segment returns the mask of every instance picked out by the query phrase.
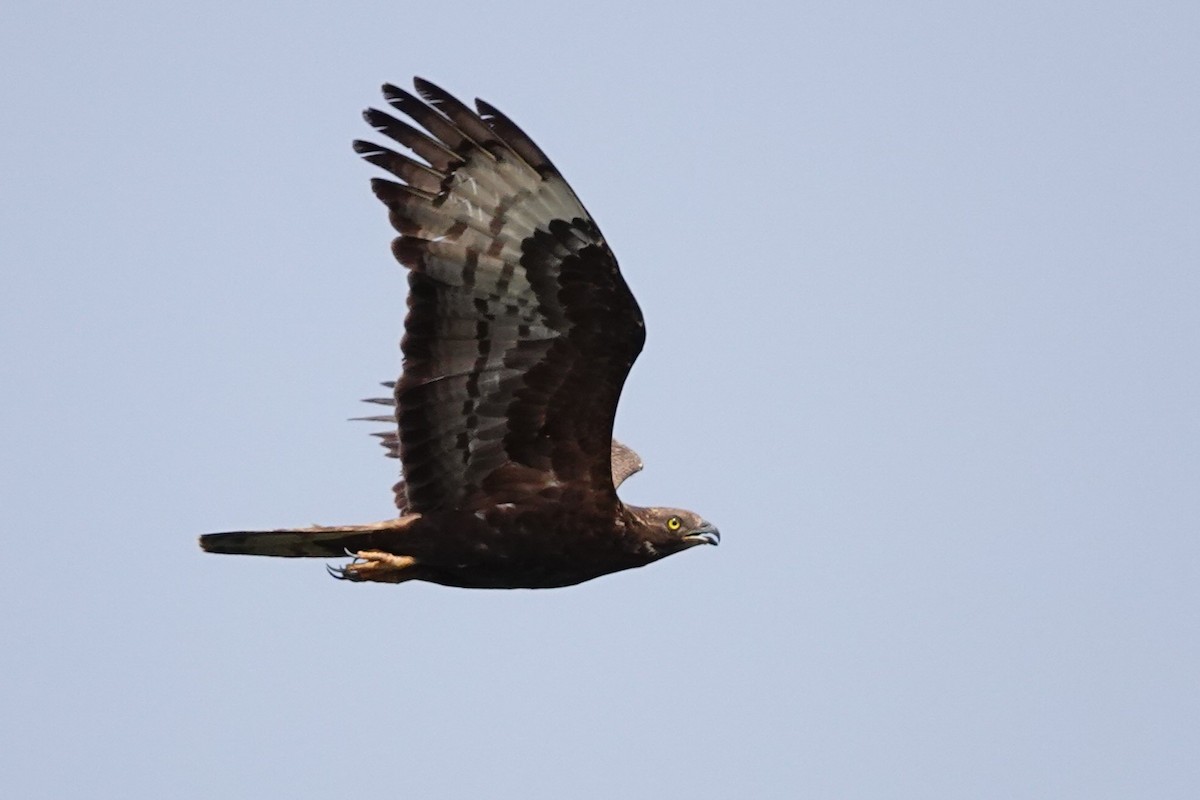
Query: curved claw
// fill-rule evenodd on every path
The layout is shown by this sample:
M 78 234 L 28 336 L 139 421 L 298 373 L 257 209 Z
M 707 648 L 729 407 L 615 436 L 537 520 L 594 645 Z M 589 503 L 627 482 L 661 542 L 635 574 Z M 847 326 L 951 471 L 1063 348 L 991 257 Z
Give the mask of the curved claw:
M 327 572 L 336 579 L 341 580 L 347 580 L 344 568 L 330 566 L 327 563 L 326 565 Z

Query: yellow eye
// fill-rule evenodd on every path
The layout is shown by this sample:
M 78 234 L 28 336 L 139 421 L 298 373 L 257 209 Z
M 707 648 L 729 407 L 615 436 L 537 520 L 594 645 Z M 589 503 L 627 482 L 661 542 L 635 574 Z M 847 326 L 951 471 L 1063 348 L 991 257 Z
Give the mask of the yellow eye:
M 679 516 L 673 516 L 668 519 L 666 524 L 668 529 L 673 532 L 680 530 L 682 522 Z

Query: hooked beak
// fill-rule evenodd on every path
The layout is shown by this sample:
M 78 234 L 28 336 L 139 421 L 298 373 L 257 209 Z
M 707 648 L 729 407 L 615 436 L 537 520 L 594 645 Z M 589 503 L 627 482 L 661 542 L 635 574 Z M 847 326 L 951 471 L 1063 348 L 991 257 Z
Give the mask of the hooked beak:
M 720 532 L 715 526 L 706 522 L 683 538 L 695 544 L 701 544 L 718 545 L 720 541 Z

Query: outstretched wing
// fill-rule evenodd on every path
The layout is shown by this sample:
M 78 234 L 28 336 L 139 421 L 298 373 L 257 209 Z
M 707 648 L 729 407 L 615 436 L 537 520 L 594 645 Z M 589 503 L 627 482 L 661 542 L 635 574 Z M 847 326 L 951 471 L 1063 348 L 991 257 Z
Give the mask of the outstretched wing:
M 482 508 L 531 496 L 588 498 L 597 507 L 616 504 L 610 448 L 614 414 L 624 381 L 645 340 L 643 318 L 600 231 L 556 168 L 519 128 L 490 105 L 476 100 L 477 113 L 426 80 L 414 81 L 422 99 L 391 85 L 383 87 L 389 104 L 418 123 L 429 135 L 379 110 L 368 110 L 364 117 L 375 129 L 412 151 L 421 161 L 375 144 L 355 141 L 355 150 L 402 181 L 373 180 L 374 193 L 388 206 L 392 224 L 402 235 L 392 243 L 395 257 L 410 270 L 408 309 L 402 346 L 405 369 L 395 388 L 399 451 L 403 469 L 404 504 L 409 511 Z

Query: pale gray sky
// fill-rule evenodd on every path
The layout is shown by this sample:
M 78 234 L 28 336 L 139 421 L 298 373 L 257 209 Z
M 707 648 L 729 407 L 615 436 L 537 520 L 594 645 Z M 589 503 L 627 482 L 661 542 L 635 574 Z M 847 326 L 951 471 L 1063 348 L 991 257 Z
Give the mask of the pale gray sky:
M 17 798 L 907 798 L 1193 798 L 1200 794 L 1200 54 L 1200 6 L 1186 2 L 697 4 L 340 2 L 323 5 L 17 2 L 0 22 L 0 330 L 5 578 L 0 583 L 0 795 Z M 385 80 L 406 84 L 414 73 L 505 110 L 553 157 L 600 223 L 645 311 L 650 338 L 623 397 L 617 432 L 648 464 L 622 491 L 630 501 L 691 506 L 721 526 L 724 544 L 565 590 L 511 593 L 339 584 L 315 562 L 202 556 L 194 540 L 203 531 L 370 520 L 388 515 L 395 465 L 350 417 L 396 370 L 405 283 L 387 248 L 392 233 L 348 142 L 371 133 L 358 117 Z

